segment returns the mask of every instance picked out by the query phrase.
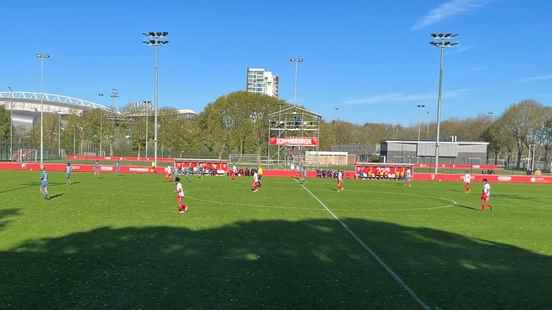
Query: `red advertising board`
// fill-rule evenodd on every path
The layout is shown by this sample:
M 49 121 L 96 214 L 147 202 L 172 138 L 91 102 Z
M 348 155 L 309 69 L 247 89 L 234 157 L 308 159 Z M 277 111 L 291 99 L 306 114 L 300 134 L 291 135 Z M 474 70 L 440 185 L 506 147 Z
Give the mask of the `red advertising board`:
M 283 138 L 271 137 L 269 140 L 269 144 L 274 145 L 300 146 L 317 146 L 318 144 L 318 138 L 316 137 L 291 137 Z

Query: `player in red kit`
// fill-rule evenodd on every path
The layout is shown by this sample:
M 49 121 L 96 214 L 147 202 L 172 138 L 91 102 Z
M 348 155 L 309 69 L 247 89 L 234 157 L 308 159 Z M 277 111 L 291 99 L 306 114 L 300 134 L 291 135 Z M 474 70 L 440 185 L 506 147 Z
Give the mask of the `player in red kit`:
M 464 184 L 464 192 L 467 193 L 471 192 L 471 179 L 472 179 L 471 175 L 467 170 L 463 178 Z
M 344 190 L 344 183 L 343 179 L 344 179 L 343 171 L 339 171 L 337 174 L 337 191 L 339 192 L 343 192 Z
M 176 187 L 176 198 L 178 206 L 178 211 L 180 214 L 184 214 L 188 211 L 188 207 L 184 202 L 184 193 L 182 185 L 179 177 L 175 177 Z
M 257 192 L 259 189 L 260 185 L 259 181 L 259 177 L 257 171 L 255 171 L 253 175 L 252 190 L 253 192 Z
M 483 187 L 481 197 L 481 203 L 480 210 L 481 212 L 488 208 L 492 211 L 492 206 L 490 203 L 491 187 L 487 179 L 483 179 Z

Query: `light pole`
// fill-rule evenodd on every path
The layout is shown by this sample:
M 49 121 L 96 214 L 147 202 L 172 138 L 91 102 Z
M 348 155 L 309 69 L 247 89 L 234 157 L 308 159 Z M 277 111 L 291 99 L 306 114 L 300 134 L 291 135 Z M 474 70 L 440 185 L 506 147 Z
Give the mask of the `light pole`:
M 421 139 L 421 124 L 419 124 L 418 127 L 418 147 Z M 425 109 L 426 105 L 422 104 L 418 104 L 417 107 L 418 109 L 423 111 Z
M 77 128 L 75 125 L 74 129 L 73 140 L 73 156 L 76 156 L 76 132 Z
M 104 111 L 100 110 L 100 122 L 99 147 L 99 156 L 103 156 L 102 153 L 103 132 L 103 112 Z M 99 93 L 98 96 L 100 97 L 104 97 L 104 95 L 103 93 Z
M 116 100 L 119 96 L 119 92 L 118 89 L 113 88 L 111 94 L 111 98 L 112 100 L 111 105 L 112 121 L 112 132 L 110 140 L 110 156 L 113 156 L 113 142 L 115 135 L 115 126 L 116 106 Z
M 56 113 L 58 114 L 58 154 L 60 160 L 62 156 L 61 155 L 61 119 L 62 113 L 60 112 Z
M 293 103 L 297 105 L 297 94 L 298 74 L 298 68 L 299 64 L 304 62 L 304 58 L 300 57 L 293 57 L 289 59 L 289 61 L 290 63 L 295 64 L 294 85 L 294 99 Z
M 450 33 L 431 33 L 432 39 L 430 44 L 440 49 L 440 61 L 439 82 L 438 87 L 437 110 L 437 127 L 436 134 L 435 157 L 435 166 L 434 173 L 438 174 L 439 157 L 440 135 L 440 122 L 442 105 L 443 97 L 443 87 L 444 65 L 444 51 L 446 48 L 450 48 L 455 46 L 459 43 L 455 40 L 458 34 Z
M 155 76 L 154 99 L 154 160 L 154 167 L 157 167 L 158 138 L 158 116 L 159 94 L 159 47 L 168 44 L 169 41 L 167 40 L 168 32 L 148 32 L 143 34 L 147 39 L 143 42 L 147 45 L 153 47 L 154 51 L 154 66 Z
M 11 87 L 8 87 L 8 88 L 10 95 L 10 139 L 10 161 L 13 160 L 13 95 L 14 97 L 13 91 Z
M 79 141 L 80 139 L 80 154 L 82 157 L 83 153 L 83 127 L 80 126 L 78 127 L 80 135 Z
M 149 110 L 151 105 L 151 101 L 143 101 L 143 104 L 145 116 L 145 156 L 147 159 L 148 155 L 148 144 L 149 136 L 148 138 L 149 130 Z
M 44 64 L 45 60 L 50 58 L 50 54 L 40 52 L 36 54 L 37 59 L 39 59 L 41 67 L 40 89 L 41 95 L 40 104 L 41 102 L 40 121 L 40 166 L 42 170 L 44 164 L 43 161 L 43 148 L 44 144 L 43 137 L 43 120 L 44 102 L 43 104 L 44 98 L 44 89 L 43 91 L 44 85 Z

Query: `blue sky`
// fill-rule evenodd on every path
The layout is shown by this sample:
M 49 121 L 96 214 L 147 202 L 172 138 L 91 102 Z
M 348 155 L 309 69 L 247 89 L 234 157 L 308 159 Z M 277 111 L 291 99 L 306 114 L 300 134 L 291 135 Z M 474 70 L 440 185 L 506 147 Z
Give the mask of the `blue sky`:
M 169 31 L 171 43 L 161 51 L 161 105 L 198 110 L 221 95 L 244 88 L 246 66 L 265 67 L 280 75 L 282 99 L 292 98 L 293 68 L 288 62 L 289 56 L 302 56 L 305 60 L 299 71 L 298 101 L 328 119 L 341 119 L 359 123 L 380 121 L 407 124 L 434 117 L 438 67 L 438 50 L 429 45 L 429 33 L 440 31 L 459 33 L 460 46 L 446 53 L 444 118 L 473 116 L 489 112 L 500 113 L 511 103 L 530 97 L 548 105 L 552 100 L 552 41 L 549 34 L 552 28 L 552 1 L 482 0 L 334 1 L 138 1 L 25 1 L 3 0 L 1 25 L 4 32 L 0 65 L 0 89 L 35 90 L 39 89 L 39 65 L 35 57 L 37 51 L 49 52 L 52 57 L 46 64 L 46 88 L 48 92 L 78 97 L 106 104 L 106 99 L 97 97 L 98 92 L 109 93 L 112 88 L 119 88 L 119 104 L 152 98 L 152 51 L 141 44 L 143 31 Z M 416 104 L 426 104 L 431 115 L 417 110 Z

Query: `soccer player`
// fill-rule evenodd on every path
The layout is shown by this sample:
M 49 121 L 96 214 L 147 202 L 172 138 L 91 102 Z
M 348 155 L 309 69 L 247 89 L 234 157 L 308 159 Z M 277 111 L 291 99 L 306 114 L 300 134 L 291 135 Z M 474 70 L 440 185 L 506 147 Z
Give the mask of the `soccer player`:
M 99 175 L 100 171 L 100 165 L 98 160 L 95 160 L 94 166 L 93 171 L 94 169 L 94 174 L 95 176 Z
M 463 178 L 464 184 L 464 192 L 467 193 L 471 192 L 471 175 L 467 170 Z
M 492 211 L 492 206 L 490 203 L 491 187 L 486 178 L 484 179 L 483 180 L 483 187 L 481 197 L 481 203 L 480 210 L 481 212 L 488 208 Z
M 72 170 L 73 170 L 71 162 L 69 161 L 66 166 L 65 170 L 65 174 L 66 184 L 72 185 Z
M 41 171 L 40 178 L 40 191 L 44 199 L 47 200 L 49 199 L 48 188 L 48 175 L 47 171 L 45 167 L 43 167 Z
M 176 187 L 176 199 L 178 206 L 178 211 L 180 214 L 184 214 L 188 212 L 188 207 L 184 202 L 184 193 L 182 185 L 179 177 L 175 177 Z
M 405 174 L 405 186 L 410 187 L 412 186 L 412 172 L 410 168 L 407 168 Z
M 337 191 L 339 192 L 343 192 L 344 188 L 344 185 L 343 180 L 344 176 L 343 171 L 340 170 L 337 174 Z
M 115 173 L 119 174 L 120 172 L 120 161 L 118 158 L 115 163 Z
M 259 177 L 257 171 L 254 171 L 253 175 L 252 190 L 253 192 L 257 192 L 259 189 L 259 185 L 260 185 L 259 181 Z
M 165 177 L 167 182 L 171 182 L 170 181 L 172 178 L 172 168 L 170 164 L 165 168 Z
M 238 174 L 238 170 L 235 164 L 232 166 L 231 175 L 232 180 L 235 180 L 235 178 Z

